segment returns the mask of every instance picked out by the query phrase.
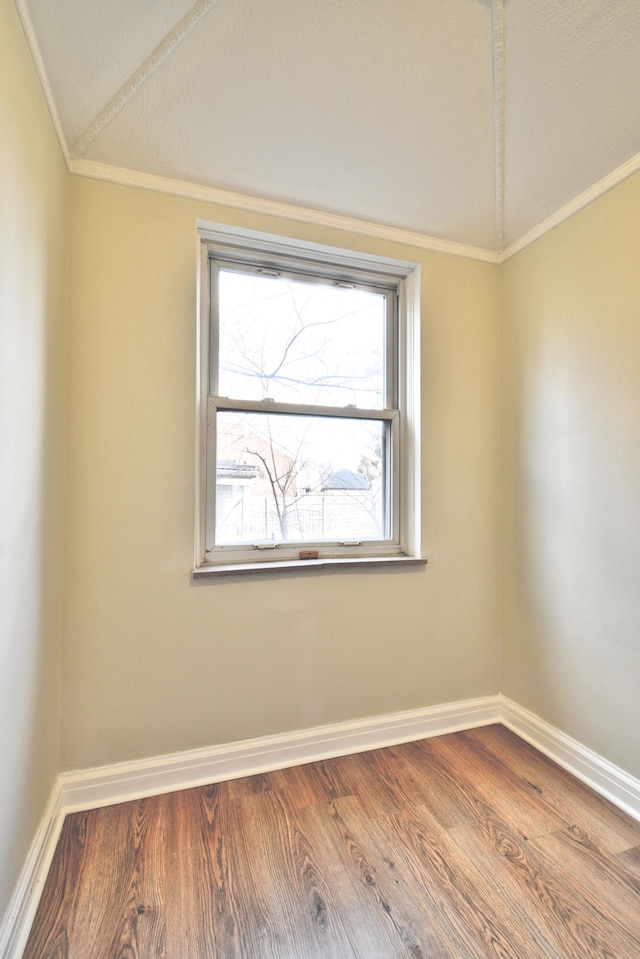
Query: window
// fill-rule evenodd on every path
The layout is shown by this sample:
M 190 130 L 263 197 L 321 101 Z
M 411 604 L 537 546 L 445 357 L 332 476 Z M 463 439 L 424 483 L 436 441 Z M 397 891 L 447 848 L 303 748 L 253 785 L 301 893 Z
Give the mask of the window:
M 413 264 L 239 230 L 202 227 L 200 357 L 198 497 L 196 573 L 285 566 L 293 564 L 323 565 L 419 558 L 419 498 L 417 442 L 419 414 L 418 377 L 418 270 Z

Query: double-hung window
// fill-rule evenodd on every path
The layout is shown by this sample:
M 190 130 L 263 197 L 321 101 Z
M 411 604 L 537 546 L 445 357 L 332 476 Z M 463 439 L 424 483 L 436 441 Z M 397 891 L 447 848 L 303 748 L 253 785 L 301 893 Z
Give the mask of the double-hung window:
M 198 499 L 196 572 L 295 565 L 336 565 L 419 556 L 418 411 L 418 367 L 417 268 L 413 264 L 238 230 L 202 227 Z

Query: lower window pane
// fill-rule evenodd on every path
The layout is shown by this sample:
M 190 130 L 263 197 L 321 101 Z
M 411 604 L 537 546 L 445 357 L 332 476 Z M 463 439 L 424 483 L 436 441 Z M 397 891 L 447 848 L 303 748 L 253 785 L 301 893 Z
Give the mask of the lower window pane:
M 217 546 L 286 543 L 342 542 L 382 540 L 386 538 L 385 473 L 386 421 L 364 419 L 236 412 L 217 413 L 216 520 L 215 542 Z

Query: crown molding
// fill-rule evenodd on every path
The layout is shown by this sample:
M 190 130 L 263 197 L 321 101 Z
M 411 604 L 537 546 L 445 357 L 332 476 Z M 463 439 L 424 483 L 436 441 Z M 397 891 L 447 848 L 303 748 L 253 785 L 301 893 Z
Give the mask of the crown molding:
M 511 244 L 498 256 L 498 263 L 501 264 L 527 247 L 588 206 L 628 178 L 640 171 L 640 152 L 616 169 L 584 191 Z
M 249 212 L 335 229 L 433 252 L 438 252 L 497 265 L 502 264 L 582 210 L 628 178 L 640 171 L 640 152 L 573 199 L 500 252 L 446 240 L 415 232 L 337 214 L 229 191 L 176 179 L 168 178 L 83 159 L 72 159 L 67 162 L 71 174 L 126 186 L 130 186 Z
M 159 45 L 108 104 L 71 150 L 67 142 L 32 22 L 24 0 L 14 0 L 67 169 L 72 174 L 121 185 L 130 186 L 231 208 L 349 232 L 433 252 L 438 252 L 497 265 L 504 263 L 640 170 L 640 152 L 632 157 L 504 248 L 504 0 L 493 0 L 493 46 L 495 101 L 494 113 L 496 164 L 495 187 L 496 225 L 496 251 L 447 240 L 425 234 L 320 210 L 233 192 L 84 159 L 79 156 L 198 22 L 208 13 L 217 0 L 199 0 Z
M 29 13 L 23 0 L 15 0 L 15 5 L 31 54 L 39 81 L 67 169 L 70 169 L 70 153 L 60 117 L 57 110 L 54 97 L 51 89 L 38 42 Z
M 192 183 L 82 159 L 69 159 L 65 152 L 69 172 L 79 176 L 148 190 L 254 213 L 335 229 L 433 252 L 438 252 L 497 265 L 501 265 L 636 173 L 640 172 L 640 152 L 615 170 L 581 193 L 500 252 L 442 239 L 425 234 L 323 211 Z M 64 138 L 60 132 L 61 144 L 65 153 Z
M 83 159 L 71 159 L 69 167 L 71 173 L 80 176 L 126 186 L 130 186 L 249 212 L 325 227 L 426 250 L 443 253 L 497 265 L 499 257 L 496 252 L 482 248 L 441 239 L 424 234 L 328 212 L 223 190 L 216 188 L 113 166 Z

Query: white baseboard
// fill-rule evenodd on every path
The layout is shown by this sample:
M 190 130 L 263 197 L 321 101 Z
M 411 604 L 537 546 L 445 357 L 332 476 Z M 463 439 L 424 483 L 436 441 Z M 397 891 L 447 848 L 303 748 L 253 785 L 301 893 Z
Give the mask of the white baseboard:
M 269 771 L 500 722 L 624 810 L 640 821 L 640 781 L 505 697 L 498 695 L 286 733 L 233 743 L 61 774 L 55 785 L 15 891 L 0 928 L 0 959 L 20 959 L 23 952 L 64 819 L 67 812 L 104 806 L 147 796 Z
M 419 739 L 497 722 L 499 697 L 483 698 L 314 728 L 233 743 L 63 774 L 58 777 L 9 906 L 0 926 L 0 959 L 21 959 L 65 816 L 68 812 L 104 806 L 152 795 L 245 776 Z
M 317 727 L 211 747 L 63 774 L 59 778 L 65 811 L 94 808 L 138 798 L 246 776 L 396 744 L 497 722 L 499 708 L 499 696 L 482 698 Z
M 62 807 L 59 783 L 55 782 L 22 871 L 6 912 L 0 926 L 0 959 L 20 959 L 23 953 L 44 885 L 54 854 L 66 812 Z
M 509 699 L 501 695 L 498 720 L 508 727 L 519 736 L 634 818 L 640 821 L 640 781 L 612 763 Z

